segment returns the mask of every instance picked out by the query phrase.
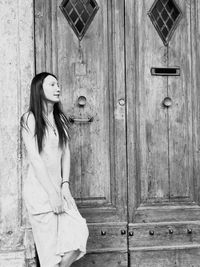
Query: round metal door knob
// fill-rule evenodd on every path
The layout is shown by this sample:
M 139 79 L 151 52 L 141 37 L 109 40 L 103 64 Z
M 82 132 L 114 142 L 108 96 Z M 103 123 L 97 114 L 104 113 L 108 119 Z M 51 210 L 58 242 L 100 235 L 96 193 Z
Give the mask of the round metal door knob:
M 187 229 L 187 233 L 190 234 L 192 234 L 192 229 L 188 228 L 190 229 Z
M 168 108 L 169 107 L 172 105 L 172 99 L 169 97 L 165 97 L 163 101 L 163 106 Z
M 86 97 L 84 96 L 79 96 L 78 101 L 79 106 L 83 106 L 81 107 L 85 106 L 86 102 Z
M 173 229 L 169 229 L 169 234 L 173 234 Z

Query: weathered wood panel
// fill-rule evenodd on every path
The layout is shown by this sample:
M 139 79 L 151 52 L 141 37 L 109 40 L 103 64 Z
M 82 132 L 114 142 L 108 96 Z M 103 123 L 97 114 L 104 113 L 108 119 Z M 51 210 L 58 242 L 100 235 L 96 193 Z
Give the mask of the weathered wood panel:
M 200 151 L 200 122 L 199 124 L 200 118 L 200 92 L 199 88 L 200 82 L 200 77 L 199 73 L 200 67 L 200 52 L 199 48 L 200 34 L 200 1 L 194 0 L 191 5 L 191 17 L 194 19 L 191 19 L 191 35 L 195 37 L 191 41 L 192 56 L 191 65 L 192 74 L 191 85 L 192 93 L 194 97 L 192 100 L 193 109 L 192 113 L 193 121 L 193 138 L 192 136 L 194 150 L 193 151 L 193 155 L 194 165 L 193 174 L 196 179 L 193 179 L 194 183 L 193 185 L 194 199 L 199 205 L 200 201 L 200 159 L 199 155 Z
M 127 267 L 127 253 L 125 252 L 110 252 L 112 253 L 107 252 L 103 253 L 105 254 L 99 253 L 100 254 L 90 253 L 85 256 L 84 257 L 82 261 L 78 261 L 73 264 L 72 263 L 72 267 L 86 267 L 84 266 L 91 267 Z
M 184 204 L 178 205 L 178 203 L 174 204 L 173 202 L 173 205 L 153 206 L 142 206 L 142 205 L 138 208 L 137 209 L 135 213 L 135 217 L 134 222 L 139 223 L 144 222 L 142 223 L 149 222 L 157 222 L 161 221 L 165 222 L 172 221 L 186 221 L 189 219 L 194 221 L 196 220 L 198 221 L 200 217 L 200 212 L 199 205 L 182 205 Z
M 161 199 L 168 199 L 169 194 L 168 171 L 168 158 L 167 153 L 168 149 L 167 138 L 167 111 L 162 106 L 162 101 L 166 95 L 167 91 L 167 79 L 159 77 L 152 77 L 150 71 L 151 67 L 156 66 L 163 67 L 167 66 L 166 49 L 162 44 L 161 40 L 155 36 L 155 30 L 152 26 L 147 13 L 154 1 L 126 1 L 126 23 L 127 27 L 126 42 L 127 46 L 126 51 L 127 72 L 128 118 L 128 142 L 131 144 L 136 144 L 135 151 L 136 155 L 132 156 L 133 152 L 129 149 L 129 174 L 134 173 L 132 161 L 136 156 L 137 171 L 136 176 L 140 184 L 137 197 L 130 192 L 130 198 L 139 197 L 142 203 L 157 201 Z M 132 176 L 128 181 L 132 184 Z M 133 128 L 134 123 L 137 125 Z M 130 199 L 131 203 L 134 200 Z
M 167 222 L 152 223 L 138 224 L 129 224 L 129 231 L 133 231 L 134 235 L 129 238 L 129 246 L 130 250 L 141 247 L 145 248 L 146 247 L 151 247 L 172 246 L 183 246 L 181 245 L 188 246 L 192 245 L 200 246 L 200 221 L 194 221 L 196 222 L 188 221 L 183 222 Z
M 172 106 L 168 109 L 169 119 L 169 169 L 170 197 L 171 201 L 188 201 L 186 202 L 192 201 L 194 197 L 193 194 L 194 187 L 193 172 L 194 167 L 193 160 L 193 155 L 192 151 L 193 147 L 192 140 L 193 142 L 193 119 L 192 112 L 195 112 L 194 107 L 191 105 L 196 96 L 192 93 L 192 69 L 191 62 L 192 58 L 191 56 L 193 52 L 191 48 L 191 5 L 192 1 L 182 1 L 176 1 L 183 13 L 183 17 L 176 30 L 168 47 L 168 66 L 180 66 L 181 76 L 173 77 L 168 76 L 168 95 L 172 100 Z
M 113 244 L 115 244 L 114 251 L 119 251 L 123 249 L 125 252 L 127 249 L 127 223 L 97 223 L 95 224 L 88 224 L 89 228 L 90 235 L 88 241 L 88 245 L 89 251 L 90 253 L 95 251 L 96 252 L 100 251 L 104 252 L 113 249 Z
M 131 255 L 131 263 L 132 261 L 131 267 L 148 267 L 152 266 L 157 267 L 173 267 L 171 266 L 186 267 L 191 266 L 195 267 L 199 267 L 200 257 L 199 247 L 195 248 L 185 248 L 173 247 L 170 249 L 171 248 L 166 249 L 166 248 L 163 249 L 161 248 L 156 251 L 154 250 L 146 250 L 145 253 L 142 251 L 134 251 Z

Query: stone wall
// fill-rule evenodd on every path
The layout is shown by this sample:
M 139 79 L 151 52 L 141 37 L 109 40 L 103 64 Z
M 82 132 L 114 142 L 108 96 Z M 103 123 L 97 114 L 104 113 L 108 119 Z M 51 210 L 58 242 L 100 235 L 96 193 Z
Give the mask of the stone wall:
M 33 9 L 33 0 L 0 0 L 0 94 L 0 167 L 0 259 L 0 267 L 11 267 L 31 266 L 26 259 L 31 259 L 34 255 L 33 243 L 31 238 L 31 230 L 26 220 L 27 216 L 24 207 L 22 199 L 22 191 L 23 177 L 25 177 L 26 163 L 23 159 L 22 154 L 23 149 L 21 143 L 19 121 L 22 114 L 27 108 L 29 100 L 29 91 L 31 78 L 34 74 L 34 60 Z

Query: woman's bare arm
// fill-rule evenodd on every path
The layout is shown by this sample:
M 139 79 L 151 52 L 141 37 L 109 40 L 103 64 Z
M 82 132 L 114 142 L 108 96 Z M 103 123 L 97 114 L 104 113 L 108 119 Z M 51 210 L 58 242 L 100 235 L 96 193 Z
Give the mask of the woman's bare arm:
M 23 127 L 22 128 L 22 135 L 29 158 L 31 163 L 33 167 L 37 178 L 39 182 L 47 193 L 49 195 L 56 192 L 55 191 L 55 190 L 49 179 L 47 171 L 45 166 L 39 153 L 38 148 L 36 137 L 34 136 L 35 128 L 35 119 L 33 114 L 31 113 L 25 113 L 23 118 L 25 122 L 25 126 Z
M 62 179 L 64 183 L 62 185 L 62 192 L 63 196 L 66 200 L 67 205 L 69 209 L 74 208 L 72 209 L 77 209 L 75 202 L 75 201 L 72 196 L 71 193 L 69 186 L 69 183 L 64 181 L 69 181 L 70 171 L 70 151 L 68 141 L 67 144 L 66 144 L 63 152 L 61 164 L 62 164 Z
M 67 142 L 64 148 L 64 152 L 63 150 L 61 165 L 62 169 L 62 178 L 63 182 L 65 181 L 69 181 L 70 169 L 70 151 L 68 142 Z

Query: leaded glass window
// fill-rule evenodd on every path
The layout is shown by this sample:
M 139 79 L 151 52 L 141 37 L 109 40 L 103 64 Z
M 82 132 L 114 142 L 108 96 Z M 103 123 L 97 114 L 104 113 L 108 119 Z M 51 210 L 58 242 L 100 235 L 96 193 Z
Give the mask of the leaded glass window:
M 171 38 L 176 27 L 182 16 L 181 10 L 180 9 L 176 3 L 175 0 L 156 0 L 151 8 L 148 13 L 149 16 L 152 22 L 163 42 L 165 46 L 166 45 L 168 44 Z
M 61 3 L 60 7 L 62 11 L 69 23 L 75 33 L 79 39 L 80 40 L 82 39 L 93 19 L 97 12 L 99 8 L 97 3 L 96 0 L 65 0 Z

